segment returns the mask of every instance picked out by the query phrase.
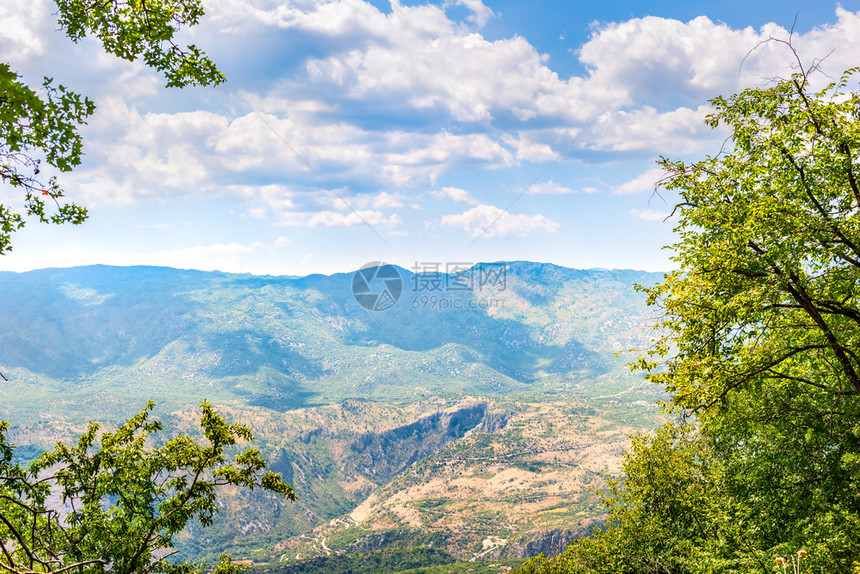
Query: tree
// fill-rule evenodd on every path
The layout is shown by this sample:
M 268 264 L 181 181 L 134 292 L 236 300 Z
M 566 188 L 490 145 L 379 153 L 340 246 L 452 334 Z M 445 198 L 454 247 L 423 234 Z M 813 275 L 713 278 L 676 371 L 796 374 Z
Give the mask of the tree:
M 217 487 L 225 485 L 265 489 L 277 497 L 296 500 L 293 489 L 265 467 L 265 461 L 256 449 L 248 448 L 229 459 L 225 453 L 240 441 L 253 439 L 249 428 L 241 424 L 228 424 L 205 400 L 201 405 L 201 430 L 208 444 L 202 445 L 187 436 L 178 436 L 154 447 L 162 424 L 148 417 L 154 405 L 151 401 L 142 412 L 110 432 L 103 432 L 92 422 L 74 446 L 58 444 L 25 467 L 13 463 L 13 449 L 6 437 L 8 423 L 0 422 L 0 571 L 16 574 L 75 572 L 81 574 L 108 572 L 116 574 L 138 574 L 157 573 L 189 574 L 199 571 L 192 563 L 170 563 L 173 536 L 195 519 L 208 526 L 217 510 Z M 223 556 L 215 570 L 220 574 L 235 574 L 243 570 Z
M 717 473 L 712 472 L 706 444 L 700 440 L 695 426 L 666 424 L 652 435 L 636 435 L 622 465 L 624 479 L 610 479 L 608 492 L 603 495 L 603 502 L 607 509 L 606 526 L 575 542 L 562 555 L 550 560 L 539 558 L 525 564 L 520 574 L 664 574 L 713 571 L 730 572 L 735 562 L 743 564 L 745 573 L 749 565 L 735 548 L 717 542 L 738 529 L 734 525 L 732 508 L 723 494 Z
M 728 496 L 744 507 L 755 545 L 750 553 L 773 554 L 804 547 L 809 553 L 808 568 L 820 567 L 830 572 L 848 571 L 860 548 L 860 284 L 860 97 L 856 90 L 856 67 L 818 93 L 810 91 L 810 72 L 802 70 L 790 79 L 765 89 L 750 89 L 731 97 L 712 100 L 717 111 L 707 120 L 712 127 L 723 124 L 732 130 L 732 150 L 693 164 L 664 159 L 660 162 L 669 174 L 664 186 L 680 194 L 678 233 L 682 239 L 674 248 L 679 270 L 668 275 L 665 282 L 647 291 L 650 303 L 660 305 L 666 314 L 659 326 L 665 336 L 639 365 L 651 371 L 649 377 L 672 393 L 669 410 L 684 417 L 694 416 L 702 436 L 721 465 Z
M 52 79 L 46 78 L 39 89 L 33 89 L 18 80 L 19 76 L 6 64 L 0 62 L 0 181 L 22 190 L 24 195 L 23 209 L 0 205 L 0 256 L 10 250 L 12 233 L 25 225 L 25 216 L 34 216 L 42 222 L 80 224 L 88 217 L 85 207 L 64 201 L 65 193 L 55 176 L 45 182 L 41 177 L 42 160 L 60 172 L 68 172 L 81 163 L 83 151 L 79 128 L 95 110 L 94 102 L 60 85 L 55 87 Z M 216 85 L 225 81 L 225 77 L 198 47 L 192 45 L 183 47 L 175 42 L 175 34 L 184 27 L 196 25 L 204 14 L 201 0 L 133 0 L 102 2 L 82 0 L 56 0 L 60 26 L 75 43 L 88 35 L 96 35 L 107 52 L 129 61 L 141 58 L 146 64 L 165 75 L 167 87 L 183 87 L 189 85 Z
M 652 382 L 662 385 L 671 393 L 665 409 L 680 423 L 652 437 L 637 438 L 624 464 L 625 480 L 608 494 L 609 528 L 574 546 L 559 560 L 529 566 L 539 572 L 774 572 L 775 559 L 804 553 L 804 572 L 844 573 L 860 571 L 860 411 L 860 99 L 856 84 L 858 69 L 847 70 L 840 80 L 815 93 L 810 86 L 811 70 L 802 69 L 790 79 L 711 101 L 716 110 L 707 120 L 710 127 L 727 126 L 732 140 L 718 155 L 693 163 L 660 159 L 667 174 L 662 186 L 679 194 L 674 260 L 679 267 L 657 286 L 645 289 L 649 303 L 662 309 L 655 344 L 636 363 Z

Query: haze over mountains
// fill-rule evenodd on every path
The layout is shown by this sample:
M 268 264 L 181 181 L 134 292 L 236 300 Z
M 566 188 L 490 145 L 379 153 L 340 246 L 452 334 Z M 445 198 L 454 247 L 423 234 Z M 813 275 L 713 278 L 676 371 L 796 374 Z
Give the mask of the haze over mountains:
M 550 549 L 600 518 L 588 486 L 616 464 L 629 432 L 652 427 L 659 418 L 651 403 L 657 392 L 623 366 L 631 357 L 616 354 L 648 343 L 649 311 L 632 285 L 654 283 L 661 275 L 634 271 L 574 270 L 535 262 L 492 263 L 504 272 L 501 282 L 465 289 L 448 275 L 418 275 L 398 268 L 401 284 L 395 302 L 368 311 L 354 295 L 356 276 L 263 277 L 148 267 L 87 267 L 0 274 L 0 369 L 9 379 L 0 395 L 0 418 L 12 422 L 12 439 L 33 454 L 58 439 L 71 439 L 87 419 L 111 424 L 138 411 L 151 398 L 170 429 L 194 433 L 194 407 L 204 398 L 255 429 L 263 455 L 297 488 L 299 502 L 281 505 L 246 495 L 227 497 L 217 524 L 207 531 L 191 530 L 182 541 L 187 556 L 210 556 L 227 547 L 264 563 L 345 549 L 434 543 L 462 556 L 524 555 Z M 385 290 L 385 282 L 369 276 L 370 292 Z

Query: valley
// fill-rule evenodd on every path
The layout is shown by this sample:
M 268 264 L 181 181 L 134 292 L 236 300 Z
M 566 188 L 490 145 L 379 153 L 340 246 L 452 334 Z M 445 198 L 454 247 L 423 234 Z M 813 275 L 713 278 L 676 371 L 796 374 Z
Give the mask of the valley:
M 600 522 L 602 513 L 596 492 L 616 470 L 630 434 L 658 426 L 657 391 L 625 367 L 633 349 L 648 344 L 648 313 L 634 283 L 654 283 L 660 275 L 632 271 L 574 270 L 544 264 L 507 262 L 505 287 L 493 293 L 494 307 L 464 304 L 482 295 L 467 290 L 445 295 L 464 302 L 460 309 L 418 309 L 409 304 L 414 277 L 402 269 L 405 288 L 400 304 L 384 311 L 369 311 L 358 305 L 351 290 L 353 274 L 299 278 L 250 276 L 156 268 L 89 267 L 0 274 L 4 297 L 0 317 L 0 369 L 7 377 L 0 400 L 0 419 L 11 422 L 10 437 L 25 458 L 80 433 L 89 419 L 110 427 L 154 400 L 168 435 L 197 433 L 195 408 L 201 399 L 210 400 L 228 419 L 243 422 L 255 430 L 255 445 L 299 495 L 294 504 L 256 493 L 225 491 L 213 526 L 193 525 L 177 538 L 182 557 L 212 561 L 224 550 L 252 563 L 275 566 L 310 557 L 420 546 L 443 549 L 460 560 L 489 560 L 559 553 L 569 541 Z

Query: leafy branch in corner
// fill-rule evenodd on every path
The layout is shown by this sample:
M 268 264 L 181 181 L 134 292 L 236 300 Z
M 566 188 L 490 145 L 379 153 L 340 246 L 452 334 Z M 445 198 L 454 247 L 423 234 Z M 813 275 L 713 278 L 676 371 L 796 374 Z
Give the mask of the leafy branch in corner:
M 25 467 L 13 463 L 13 447 L 6 438 L 8 423 L 0 421 L 0 572 L 11 574 L 58 574 L 69 571 L 80 573 L 145 574 L 152 573 L 193 574 L 201 567 L 185 562 L 172 564 L 173 539 L 192 519 L 209 526 L 217 510 L 217 487 L 229 485 L 251 489 L 262 488 L 277 497 L 295 501 L 295 491 L 276 474 L 265 469 L 266 463 L 256 448 L 246 448 L 231 458 L 224 453 L 239 442 L 253 440 L 251 430 L 243 424 L 228 424 L 205 400 L 201 405 L 201 427 L 207 443 L 201 444 L 187 436 L 178 436 L 157 447 L 150 446 L 155 435 L 162 430 L 161 422 L 149 419 L 154 402 L 112 432 L 100 432 L 99 425 L 92 423 L 74 445 L 58 444 Z M 235 574 L 242 569 L 223 556 L 215 572 Z M 58 495 L 63 504 L 52 503 Z
M 12 250 L 12 234 L 24 226 L 27 217 L 36 217 L 41 223 L 80 224 L 88 217 L 86 208 L 65 200 L 65 192 L 56 177 L 40 178 L 44 163 L 61 173 L 70 171 L 82 162 L 83 142 L 78 129 L 95 111 L 95 103 L 46 77 L 37 90 L 18 80 L 19 76 L 8 64 L 0 62 L 0 182 L 23 191 L 23 202 L 18 208 L 0 204 L 0 256 Z M 183 46 L 174 38 L 181 29 L 196 25 L 204 14 L 201 0 L 137 0 L 102 2 L 83 0 L 56 0 L 60 28 L 76 43 L 90 34 L 98 38 L 106 52 L 129 61 L 142 59 L 146 65 L 163 74 L 168 87 L 182 87 L 190 85 L 219 85 L 227 79 L 196 45 Z

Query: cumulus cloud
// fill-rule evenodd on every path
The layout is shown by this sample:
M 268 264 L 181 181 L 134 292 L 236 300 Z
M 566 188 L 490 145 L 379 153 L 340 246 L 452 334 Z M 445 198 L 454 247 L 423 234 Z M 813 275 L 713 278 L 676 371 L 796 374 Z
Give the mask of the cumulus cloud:
M 644 210 L 636 209 L 635 208 L 630 210 L 630 214 L 636 219 L 647 221 L 652 221 L 663 222 L 670 214 L 670 212 L 663 212 L 654 210 L 650 208 Z
M 725 137 L 704 127 L 705 98 L 765 82 L 771 77 L 788 73 L 794 57 L 786 47 L 774 42 L 762 44 L 740 65 L 749 50 L 770 37 L 788 37 L 788 31 L 776 25 L 739 29 L 702 17 L 686 22 L 655 16 L 594 25 L 588 41 L 575 53 L 586 72 L 562 78 L 528 39 L 519 36 L 489 40 L 480 29 L 494 14 L 481 0 L 448 0 L 407 6 L 395 1 L 386 13 L 364 0 L 208 0 L 208 23 L 198 30 L 200 45 L 214 44 L 222 30 L 249 40 L 262 34 L 293 34 L 314 45 L 313 56 L 267 52 L 262 66 L 273 73 L 270 83 L 241 91 L 207 92 L 211 111 L 169 112 L 169 104 L 147 113 L 146 97 L 166 94 L 146 68 L 109 57 L 78 58 L 75 70 L 94 77 L 99 70 L 112 72 L 94 95 L 100 110 L 85 129 L 87 161 L 74 174 L 62 176 L 73 185 L 75 199 L 91 205 L 102 203 L 127 204 L 179 195 L 216 194 L 248 200 L 248 217 L 320 212 L 316 225 L 353 225 L 345 206 L 328 192 L 323 202 L 304 201 L 296 189 L 320 191 L 326 187 L 308 167 L 307 163 L 360 212 L 380 213 L 407 205 L 442 176 L 460 172 L 517 167 L 522 162 L 553 162 L 593 117 L 600 117 L 575 148 L 602 154 L 596 161 L 624 154 L 676 156 L 711 149 Z M 823 56 L 836 49 L 824 64 L 827 70 L 838 71 L 853 64 L 860 47 L 860 15 L 837 7 L 837 22 L 794 36 L 794 44 L 804 57 Z M 0 53 L 41 54 L 45 49 L 40 31 L 52 22 L 48 0 L 6 3 L 0 9 L 0 21 L 17 23 L 0 29 Z M 651 190 L 658 176 L 646 175 L 616 187 L 617 194 Z M 467 191 L 444 188 L 430 195 L 481 207 Z M 529 193 L 568 194 L 579 190 L 549 181 L 529 189 Z M 454 20 L 454 5 L 469 11 L 465 21 Z M 393 222 L 390 214 L 381 216 L 380 225 Z M 367 190 L 398 189 L 398 193 Z M 290 191 L 279 183 L 291 181 Z
M 346 213 L 325 210 L 317 212 L 290 212 L 281 214 L 281 221 L 282 225 L 312 227 L 352 227 L 365 224 L 375 228 L 392 228 L 402 224 L 401 218 L 396 214 L 386 215 L 380 211 L 370 210 L 359 210 Z
M 463 189 L 455 187 L 443 187 L 443 189 L 432 191 L 430 195 L 437 199 L 449 199 L 457 202 L 471 204 L 475 205 L 479 203 L 469 192 Z
M 318 201 L 321 204 L 338 210 L 359 209 L 381 209 L 403 207 L 406 197 L 399 193 L 380 192 L 375 194 L 363 193 L 347 197 L 342 189 L 337 195 L 331 194 L 326 194 L 320 197 Z
M 577 190 L 561 185 L 550 180 L 546 182 L 533 185 L 527 189 L 527 193 L 534 195 L 544 194 L 547 195 L 561 195 L 577 193 Z M 588 188 L 588 190 L 592 190 L 595 188 Z M 581 191 L 589 192 L 584 189 Z
M 394 102 L 405 102 L 414 109 L 445 109 L 459 121 L 481 121 L 491 118 L 495 111 L 512 114 L 521 119 L 534 118 L 538 110 L 563 110 L 566 116 L 585 117 L 588 112 L 581 78 L 562 80 L 545 65 L 546 58 L 521 36 L 489 42 L 475 30 L 449 19 L 444 6 L 430 4 L 405 6 L 393 1 L 390 13 L 383 13 L 369 3 L 355 0 L 309 2 L 288 6 L 252 7 L 249 1 L 245 10 L 233 7 L 233 12 L 256 17 L 261 23 L 344 40 L 343 49 L 305 62 L 305 69 L 311 82 L 337 85 L 339 93 L 359 102 L 373 95 Z M 459 4 L 472 11 L 470 21 L 479 28 L 494 13 L 479 0 L 458 0 L 447 5 Z
M 251 202 L 261 204 L 274 211 L 287 211 L 295 209 L 300 194 L 287 186 L 276 184 L 254 186 L 252 185 L 229 185 L 224 188 L 224 194 L 230 196 L 245 199 Z
M 789 31 L 771 22 L 757 30 L 751 27 L 737 29 L 701 16 L 687 22 L 651 16 L 623 21 L 596 25 L 590 39 L 579 51 L 579 60 L 593 71 L 588 81 L 596 89 L 605 86 L 615 86 L 625 92 L 625 103 L 639 102 L 666 103 L 682 98 L 694 101 L 734 92 L 778 76 L 787 76 L 796 57 L 784 44 L 767 41 L 771 38 L 789 39 Z M 837 23 L 821 27 L 793 37 L 793 47 L 805 58 L 824 57 L 833 52 L 828 58 L 826 67 L 840 71 L 850 66 L 860 45 L 860 39 L 856 32 L 860 23 L 860 16 L 837 6 Z
M 492 205 L 481 204 L 460 214 L 452 214 L 443 216 L 440 223 L 444 226 L 464 230 L 473 237 L 505 238 L 516 236 L 523 237 L 534 231 L 557 232 L 560 228 L 559 224 L 541 215 L 512 214 Z
M 431 5 L 403 6 L 395 2 L 387 15 L 364 1 L 316 1 L 288 9 L 265 11 L 272 23 L 310 32 L 355 38 L 349 49 L 308 61 L 305 67 L 312 82 L 334 84 L 356 101 L 373 96 L 407 102 L 414 108 L 444 109 L 461 122 L 482 122 L 506 113 L 523 120 L 549 116 L 579 123 L 604 112 L 643 102 L 661 106 L 682 100 L 698 102 L 721 93 L 729 93 L 787 71 L 795 56 L 784 46 L 775 42 L 762 44 L 740 65 L 750 50 L 771 37 L 788 38 L 788 31 L 774 24 L 738 30 L 703 16 L 684 22 L 655 16 L 596 25 L 588 42 L 576 53 L 588 70 L 585 75 L 560 78 L 547 64 L 547 59 L 521 36 L 493 41 L 448 19 L 443 7 Z M 825 55 L 838 46 L 834 58 L 847 67 L 860 45 L 857 15 L 838 7 L 838 23 L 795 36 L 795 46 L 803 53 Z M 478 22 L 491 13 L 481 2 L 459 0 L 473 10 Z
M 490 18 L 496 14 L 480 0 L 455 0 L 453 3 L 467 8 L 472 11 L 472 15 L 467 18 L 470 21 L 474 23 L 479 27 L 483 27 Z M 452 3 L 448 0 L 448 4 Z
M 650 169 L 634 179 L 617 186 L 614 190 L 614 194 L 628 194 L 639 193 L 645 191 L 654 191 L 656 184 L 667 174 L 662 168 L 656 167 Z
M 287 177 L 300 184 L 318 187 L 331 183 L 356 181 L 381 184 L 387 187 L 408 187 L 432 183 L 442 174 L 457 167 L 492 168 L 514 165 L 515 159 L 506 148 L 485 134 L 455 134 L 445 131 L 427 134 L 365 129 L 345 123 L 319 124 L 318 118 L 302 116 L 282 118 L 268 114 L 264 115 L 265 124 L 255 113 L 235 117 L 204 111 L 173 113 L 142 113 L 117 98 L 107 98 L 88 129 L 91 135 L 86 166 L 70 178 L 83 194 L 78 197 L 92 204 L 106 203 L 123 204 L 149 198 L 217 192 L 231 194 L 238 188 L 233 182 L 249 177 L 275 180 Z M 401 207 L 404 203 L 405 195 L 383 192 L 375 195 L 361 195 L 348 200 L 359 208 Z M 265 194 L 275 197 L 277 193 L 270 188 Z M 319 181 L 317 174 L 322 174 L 326 181 Z
M 458 34 L 448 26 L 429 37 L 421 30 L 410 35 L 401 30 L 392 30 L 390 43 L 372 45 L 361 51 L 354 51 L 308 62 L 307 69 L 310 81 L 335 84 L 354 99 L 362 99 L 380 94 L 404 98 L 414 109 L 434 108 L 447 110 L 458 122 L 477 122 L 493 119 L 494 112 L 510 113 L 521 120 L 533 119 L 539 113 L 562 114 L 584 118 L 586 113 L 597 111 L 581 97 L 583 85 L 580 78 L 563 81 L 543 63 L 543 57 L 521 36 L 490 43 L 478 34 Z
M 593 128 L 589 142 L 591 149 L 614 152 L 647 151 L 652 155 L 667 154 L 675 155 L 699 152 L 712 147 L 715 142 L 725 139 L 727 133 L 722 130 L 715 131 L 705 125 L 705 117 L 714 110 L 705 104 L 693 109 L 682 107 L 662 113 L 649 106 L 634 110 L 621 110 L 606 114 Z
M 521 131 L 517 134 L 503 134 L 502 139 L 508 146 L 513 147 L 516 151 L 516 156 L 517 160 L 521 161 L 542 162 L 555 160 L 558 154 L 553 148 L 551 144 L 543 141 L 545 134 L 537 130 Z
M 25 60 L 32 56 L 42 54 L 45 48 L 42 33 L 46 27 L 50 10 L 46 0 L 31 0 L 17 3 L 8 2 L 0 3 L 0 20 L 3 24 L 0 28 L 0 51 L 5 61 L 7 56 L 13 56 L 20 61 Z

